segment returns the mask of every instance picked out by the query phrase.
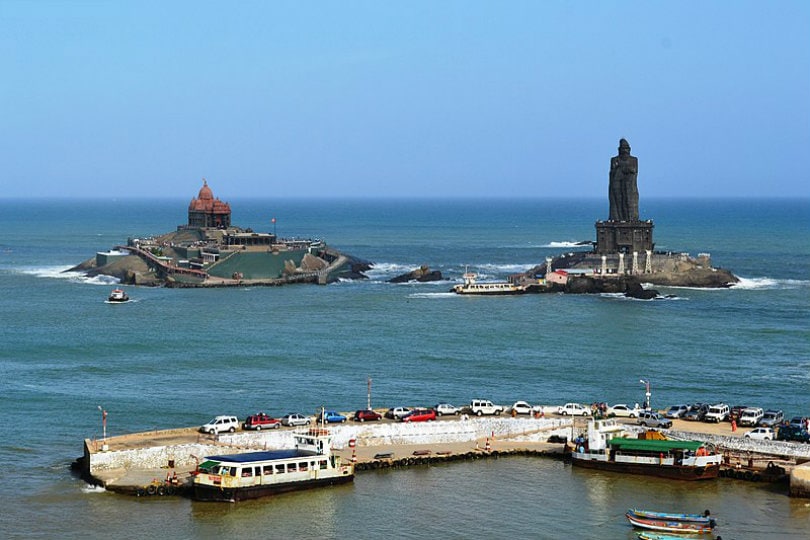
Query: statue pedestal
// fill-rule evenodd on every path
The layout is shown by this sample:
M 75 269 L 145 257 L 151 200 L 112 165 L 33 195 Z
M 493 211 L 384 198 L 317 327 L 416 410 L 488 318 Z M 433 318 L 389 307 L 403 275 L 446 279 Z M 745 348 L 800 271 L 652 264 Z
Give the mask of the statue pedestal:
M 596 254 L 628 253 L 650 251 L 654 250 L 653 233 L 654 223 L 650 220 L 645 221 L 599 221 L 595 223 L 597 240 L 595 250 Z

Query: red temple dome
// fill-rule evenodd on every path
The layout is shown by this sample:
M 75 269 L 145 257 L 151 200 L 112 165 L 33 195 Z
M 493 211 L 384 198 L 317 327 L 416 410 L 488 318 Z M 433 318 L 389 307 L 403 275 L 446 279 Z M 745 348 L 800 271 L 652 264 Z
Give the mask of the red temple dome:
M 229 204 L 214 198 L 212 191 L 207 185 L 207 181 L 203 177 L 203 185 L 199 191 L 197 198 L 192 198 L 189 207 L 189 226 L 206 227 L 226 227 L 230 226 L 230 220 L 231 210 Z

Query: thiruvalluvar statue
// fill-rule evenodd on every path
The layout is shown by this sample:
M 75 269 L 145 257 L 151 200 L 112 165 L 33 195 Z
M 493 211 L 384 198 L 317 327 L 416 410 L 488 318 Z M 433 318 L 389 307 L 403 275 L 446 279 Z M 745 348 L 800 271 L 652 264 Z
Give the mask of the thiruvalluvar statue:
M 611 158 L 610 168 L 609 185 L 610 221 L 639 221 L 638 203 L 639 199 L 637 184 L 638 164 L 638 159 L 630 154 L 631 149 L 628 141 L 622 138 L 619 142 L 618 155 Z

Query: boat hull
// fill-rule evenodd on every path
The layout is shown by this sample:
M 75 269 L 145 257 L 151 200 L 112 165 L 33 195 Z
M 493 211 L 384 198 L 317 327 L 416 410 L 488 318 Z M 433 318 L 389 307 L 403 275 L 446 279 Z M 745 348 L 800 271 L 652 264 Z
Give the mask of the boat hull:
M 720 464 L 715 464 L 702 467 L 637 463 L 630 463 L 600 460 L 591 460 L 572 456 L 572 465 L 585 468 L 617 472 L 652 476 L 670 479 L 694 481 L 695 480 L 709 480 L 719 477 Z
M 193 499 L 198 501 L 221 502 L 236 502 L 244 500 L 253 499 L 289 492 L 342 484 L 352 482 L 354 478 L 353 474 L 302 481 L 294 481 L 274 484 L 226 488 L 202 484 L 194 484 Z
M 634 527 L 655 531 L 666 532 L 703 534 L 711 533 L 713 528 L 711 525 L 707 525 L 691 522 L 670 521 L 648 520 L 633 517 L 629 512 L 626 516 L 628 520 Z

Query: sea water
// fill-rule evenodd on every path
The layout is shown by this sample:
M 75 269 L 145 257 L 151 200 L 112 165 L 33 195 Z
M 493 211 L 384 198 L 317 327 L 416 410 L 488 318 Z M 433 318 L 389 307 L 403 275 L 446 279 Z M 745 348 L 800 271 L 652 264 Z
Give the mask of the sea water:
M 613 295 L 533 295 L 490 298 L 460 297 L 448 292 L 468 268 L 485 279 L 500 280 L 544 262 L 545 257 L 583 248 L 576 242 L 594 239 L 593 221 L 607 217 L 606 201 L 595 200 L 232 200 L 233 223 L 285 237 L 322 238 L 334 247 L 374 263 L 368 280 L 274 288 L 184 289 L 126 287 L 133 302 L 119 306 L 104 303 L 115 280 L 64 273 L 69 267 L 132 238 L 161 234 L 186 221 L 187 200 L 0 200 L 0 392 L 7 433 L 0 447 L 6 485 L 0 531 L 3 537 L 147 537 L 170 534 L 181 538 L 326 538 L 435 537 L 635 538 L 622 515 L 630 505 L 682 512 L 713 509 L 725 538 L 761 538 L 776 531 L 779 538 L 806 538 L 810 501 L 787 498 L 784 487 L 721 480 L 697 485 L 572 469 L 554 460 L 513 458 L 359 474 L 353 485 L 298 493 L 237 505 L 199 504 L 184 499 L 142 500 L 91 489 L 68 472 L 70 462 L 82 453 L 82 439 L 102 437 L 100 406 L 108 411 L 107 435 L 201 424 L 218 414 L 313 412 L 321 406 L 348 411 L 366 406 L 368 378 L 372 379 L 372 406 L 462 404 L 477 396 L 507 404 L 519 399 L 548 405 L 571 401 L 642 402 L 645 379 L 650 381 L 654 408 L 681 402 L 723 402 L 783 409 L 788 416 L 810 414 L 810 200 L 651 200 L 641 206 L 642 219 L 654 219 L 657 250 L 711 254 L 713 265 L 731 269 L 742 281 L 732 289 L 708 290 L 657 287 L 668 300 L 636 301 Z M 442 271 L 445 280 L 426 284 L 388 284 L 386 280 L 422 265 Z

